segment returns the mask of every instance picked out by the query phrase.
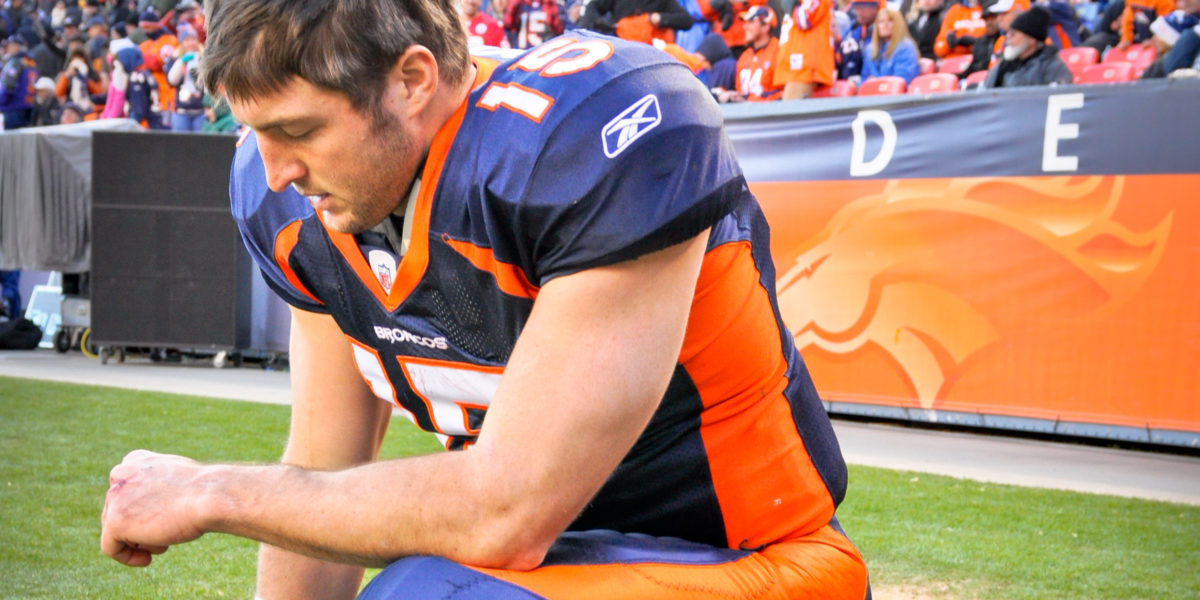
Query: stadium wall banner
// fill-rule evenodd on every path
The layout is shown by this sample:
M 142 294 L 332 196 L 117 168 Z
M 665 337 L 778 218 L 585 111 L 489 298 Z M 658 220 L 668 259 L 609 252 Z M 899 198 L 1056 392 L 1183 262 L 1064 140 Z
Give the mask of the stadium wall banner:
M 949 94 L 936 100 L 907 97 L 838 99 L 726 109 L 726 125 L 750 184 L 770 222 L 780 310 L 831 412 L 1200 447 L 1200 277 L 1196 276 L 1200 247 L 1200 81 L 1178 81 Z

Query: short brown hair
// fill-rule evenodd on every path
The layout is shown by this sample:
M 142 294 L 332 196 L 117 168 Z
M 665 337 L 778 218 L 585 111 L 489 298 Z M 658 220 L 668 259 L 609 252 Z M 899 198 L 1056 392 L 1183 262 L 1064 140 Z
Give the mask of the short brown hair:
M 401 55 L 414 43 L 428 48 L 438 62 L 441 81 L 459 84 L 469 71 L 469 55 L 465 36 L 453 0 L 206 0 L 207 40 L 201 76 L 207 88 L 236 100 L 253 100 L 283 89 L 294 75 L 316 86 L 345 93 L 356 108 L 379 115 L 387 74 Z

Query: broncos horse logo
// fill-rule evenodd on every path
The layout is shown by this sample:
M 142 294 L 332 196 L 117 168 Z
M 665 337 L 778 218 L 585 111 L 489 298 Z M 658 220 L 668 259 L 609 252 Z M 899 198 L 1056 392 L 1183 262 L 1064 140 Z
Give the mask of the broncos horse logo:
M 946 382 L 973 353 L 1003 338 L 1006 329 L 1030 319 L 1073 316 L 1117 307 L 1140 287 L 1159 262 L 1170 230 L 1172 213 L 1144 231 L 1135 231 L 1116 220 L 1124 183 L 1124 177 L 1042 177 L 990 179 L 906 180 L 889 182 L 880 194 L 856 199 L 837 212 L 777 282 L 780 309 L 801 350 L 812 345 L 834 354 L 847 355 L 870 344 L 884 350 L 905 373 L 922 408 L 931 408 L 945 392 Z

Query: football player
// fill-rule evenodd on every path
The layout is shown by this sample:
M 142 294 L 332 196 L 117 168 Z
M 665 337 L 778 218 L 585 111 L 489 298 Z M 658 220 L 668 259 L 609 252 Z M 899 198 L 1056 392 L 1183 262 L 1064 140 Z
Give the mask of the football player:
M 767 225 L 739 170 L 716 103 L 687 68 L 650 46 L 576 31 L 504 60 L 470 55 L 452 0 L 212 1 L 204 78 L 253 132 L 238 149 L 231 177 L 232 210 L 247 246 L 270 285 L 292 306 L 291 367 L 294 395 L 290 435 L 281 465 L 203 465 L 181 457 L 136 450 L 110 472 L 101 548 L 123 564 L 142 566 L 168 547 L 212 531 L 261 540 L 257 593 L 263 600 L 354 597 L 365 565 L 386 566 L 360 597 L 601 598 L 863 598 L 868 592 L 866 567 L 833 515 L 846 490 L 846 470 L 828 418 L 776 306 Z M 440 437 L 449 452 L 392 460 L 375 460 L 393 408 Z

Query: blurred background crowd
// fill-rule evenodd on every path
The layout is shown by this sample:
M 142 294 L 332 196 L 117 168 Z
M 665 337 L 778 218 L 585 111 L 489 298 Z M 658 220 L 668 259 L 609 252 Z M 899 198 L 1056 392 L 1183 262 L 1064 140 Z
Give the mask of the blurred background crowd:
M 655 45 L 691 68 L 721 102 L 757 101 L 826 96 L 948 92 L 977 88 L 1132 81 L 1141 78 L 1196 76 L 1200 63 L 1200 0 L 461 0 L 460 11 L 470 44 L 523 49 L 573 29 L 589 29 Z M 107 118 L 131 118 L 151 130 L 226 132 L 238 128 L 226 106 L 197 80 L 206 35 L 202 5 L 194 0 L 6 0 L 0 12 L 0 110 L 4 130 Z

